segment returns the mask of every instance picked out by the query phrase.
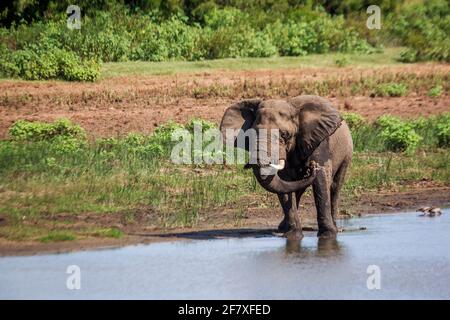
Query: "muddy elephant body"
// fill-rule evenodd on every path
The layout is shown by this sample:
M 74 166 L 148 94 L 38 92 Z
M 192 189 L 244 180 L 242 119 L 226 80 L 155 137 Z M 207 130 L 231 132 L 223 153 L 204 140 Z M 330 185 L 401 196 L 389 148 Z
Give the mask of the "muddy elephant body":
M 250 165 L 257 180 L 268 191 L 277 194 L 285 217 L 277 228 L 289 238 L 302 238 L 301 218 L 299 210 L 301 197 L 308 187 L 312 186 L 317 215 L 318 231 L 318 237 L 333 237 L 337 234 L 336 219 L 338 210 L 340 191 L 344 182 L 345 176 L 351 162 L 353 149 L 351 136 L 348 126 L 328 100 L 317 96 L 309 96 L 305 95 L 285 100 L 244 100 L 230 107 L 226 110 L 221 123 L 221 130 L 225 141 L 233 139 L 235 144 L 238 139 L 238 135 L 232 136 L 226 134 L 227 129 L 240 129 L 242 134 L 251 128 L 262 133 L 262 129 L 279 131 L 278 159 L 277 163 L 268 163 L 266 159 L 260 159 L 255 163 Z M 248 150 L 255 153 L 262 148 L 268 149 L 268 137 L 257 134 L 255 146 L 257 150 Z M 265 169 L 271 167 L 276 171 L 268 175 Z

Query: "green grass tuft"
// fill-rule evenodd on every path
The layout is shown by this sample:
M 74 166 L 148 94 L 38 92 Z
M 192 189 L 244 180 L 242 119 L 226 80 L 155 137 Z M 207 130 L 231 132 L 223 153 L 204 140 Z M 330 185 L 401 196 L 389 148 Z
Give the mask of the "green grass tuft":
M 44 243 L 53 242 L 68 241 L 72 241 L 76 239 L 76 236 L 71 233 L 72 232 L 62 231 L 51 231 L 46 235 L 39 238 L 39 242 L 40 241 Z

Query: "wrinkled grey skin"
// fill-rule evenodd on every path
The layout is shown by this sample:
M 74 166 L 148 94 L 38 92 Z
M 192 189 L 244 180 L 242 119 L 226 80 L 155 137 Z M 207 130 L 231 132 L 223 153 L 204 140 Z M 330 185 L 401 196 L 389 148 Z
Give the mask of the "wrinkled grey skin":
M 262 162 L 258 158 L 258 164 L 251 167 L 260 185 L 270 192 L 277 194 L 284 213 L 284 218 L 277 229 L 287 237 L 293 239 L 299 239 L 303 237 L 299 212 L 299 206 L 300 198 L 308 187 L 312 186 L 317 213 L 318 231 L 318 237 L 333 237 L 337 234 L 336 217 L 338 212 L 339 196 L 347 170 L 351 162 L 353 148 L 351 136 L 348 126 L 328 100 L 317 96 L 308 96 L 304 95 L 287 100 L 244 100 L 230 107 L 225 112 L 220 126 L 224 140 L 226 128 L 247 130 L 251 128 L 257 129 L 280 129 L 279 160 L 285 160 L 285 168 L 272 175 L 265 175 L 261 173 Z M 268 138 L 258 135 L 257 142 L 257 149 L 268 148 Z M 312 160 L 319 165 L 319 169 L 309 170 L 310 174 L 304 174 Z

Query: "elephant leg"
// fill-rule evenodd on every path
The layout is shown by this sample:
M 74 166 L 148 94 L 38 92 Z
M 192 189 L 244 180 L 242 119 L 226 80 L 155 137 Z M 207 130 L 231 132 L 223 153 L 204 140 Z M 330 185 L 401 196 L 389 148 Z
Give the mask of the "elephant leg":
M 278 197 L 283 210 L 284 215 L 284 219 L 280 224 L 278 228 L 279 231 L 284 233 L 284 236 L 293 239 L 301 239 L 303 236 L 301 226 L 301 221 L 297 211 L 297 202 L 295 198 L 295 193 L 290 193 L 286 194 L 278 194 Z
M 330 188 L 331 190 L 330 174 L 323 171 L 317 175 L 317 177 L 313 184 L 313 191 L 317 214 L 318 229 L 318 237 L 334 237 L 337 233 L 337 229 L 333 221 L 331 210 L 331 201 Z
M 330 189 L 331 203 L 331 213 L 334 225 L 336 226 L 336 221 L 339 210 L 339 205 L 340 191 L 344 182 L 345 176 L 350 163 L 349 161 L 346 161 L 342 163 L 335 175 L 333 179 L 333 182 Z

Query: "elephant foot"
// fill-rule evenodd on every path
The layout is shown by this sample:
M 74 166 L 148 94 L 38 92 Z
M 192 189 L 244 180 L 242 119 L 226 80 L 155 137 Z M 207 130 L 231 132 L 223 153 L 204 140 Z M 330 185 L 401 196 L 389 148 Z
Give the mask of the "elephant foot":
M 331 229 L 319 229 L 317 236 L 321 238 L 336 238 L 337 234 L 337 230 Z
M 293 229 L 289 231 L 284 233 L 283 237 L 287 238 L 289 240 L 301 240 L 303 238 L 303 234 L 301 230 L 297 229 Z
M 283 219 L 279 225 L 277 229 L 279 233 L 285 233 L 289 231 L 290 230 L 288 221 L 285 219 Z

